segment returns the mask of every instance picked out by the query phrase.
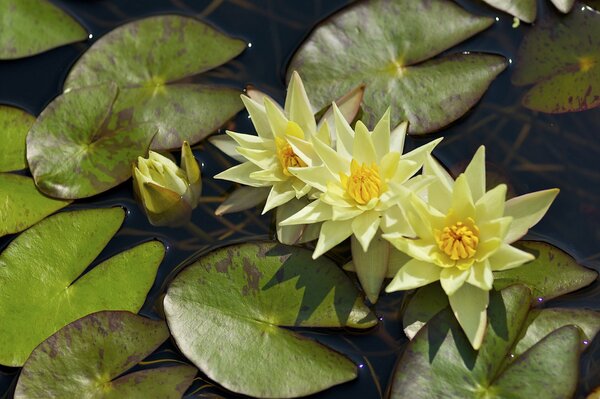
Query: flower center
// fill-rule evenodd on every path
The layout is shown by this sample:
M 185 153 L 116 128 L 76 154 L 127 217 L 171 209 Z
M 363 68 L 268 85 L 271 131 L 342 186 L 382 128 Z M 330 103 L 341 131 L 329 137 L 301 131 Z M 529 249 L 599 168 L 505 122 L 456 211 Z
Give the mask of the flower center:
M 359 165 L 357 161 L 353 159 L 351 163 L 351 174 L 349 178 L 342 173 L 341 178 L 342 184 L 348 194 L 352 198 L 359 204 L 364 205 L 374 198 L 378 198 L 381 192 L 382 184 L 381 178 L 379 173 L 378 166 L 374 163 L 370 166 L 365 164 Z
M 466 223 L 458 222 L 450 226 L 445 227 L 442 231 L 438 230 L 435 231 L 435 237 L 439 248 L 453 260 L 469 259 L 475 255 L 479 240 L 479 229 L 474 223 L 473 219 L 468 218 Z
M 287 176 L 293 176 L 288 170 L 289 167 L 307 167 L 306 163 L 297 155 L 296 155 L 291 146 L 286 140 L 279 137 L 276 137 L 277 156 L 282 168 L 283 172 Z

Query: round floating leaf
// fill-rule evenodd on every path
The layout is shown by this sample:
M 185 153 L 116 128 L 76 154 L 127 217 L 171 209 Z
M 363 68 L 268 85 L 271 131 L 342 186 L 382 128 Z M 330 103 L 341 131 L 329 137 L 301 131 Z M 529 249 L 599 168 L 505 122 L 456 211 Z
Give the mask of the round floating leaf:
M 258 397 L 294 397 L 307 395 L 355 378 L 357 374 L 355 365 L 345 357 L 317 343 L 279 326 L 328 327 L 348 326 L 358 328 L 366 328 L 377 324 L 373 314 L 365 307 L 359 294 L 353 284 L 337 266 L 327 259 L 312 260 L 310 251 L 273 243 L 248 243 L 217 250 L 205 256 L 178 275 L 169 287 L 164 304 L 168 324 L 178 346 L 184 354 L 189 359 L 211 378 L 230 390 Z
M 161 243 L 153 241 L 142 244 L 108 259 L 82 275 L 88 266 L 99 254 L 119 228 L 124 218 L 124 211 L 118 208 L 63 212 L 43 220 L 20 235 L 0 254 L 0 331 L 0 364 L 11 366 L 21 366 L 35 347 L 63 326 L 88 314 L 102 310 L 125 310 L 136 312 L 140 309 L 154 281 L 157 269 L 164 255 L 164 248 Z
M 155 321 L 127 312 L 99 312 L 87 316 L 64 327 L 46 340 L 35 349 L 25 364 L 19 378 L 15 393 L 15 399 L 40 398 L 44 397 L 61 398 L 116 398 L 179 399 L 191 384 L 196 372 L 194 367 L 188 366 L 164 367 L 139 371 L 120 376 L 147 356 L 169 337 L 167 326 L 163 321 Z
M 56 211 L 68 205 L 72 201 L 54 199 L 47 197 L 38 191 L 32 179 L 28 177 L 19 175 L 0 173 L 0 204 L 0 237 L 5 235 L 19 232 L 26 229 Z
M 34 55 L 64 45 L 87 39 L 88 33 L 77 21 L 47 0 L 0 0 L 0 15 L 2 20 L 0 34 L 0 59 L 14 59 Z
M 199 85 L 175 85 L 171 83 L 216 67 L 239 55 L 246 46 L 245 41 L 230 38 L 211 27 L 193 18 L 175 15 L 166 15 L 146 18 L 119 27 L 101 38 L 83 55 L 70 72 L 64 90 L 110 82 L 116 83 L 121 90 L 114 112 L 124 113 L 136 122 L 152 122 L 159 129 L 152 145 L 153 149 L 179 148 L 186 139 L 191 145 L 211 133 L 239 111 L 243 106 L 239 98 L 239 92 L 226 88 L 209 88 Z
M 439 283 L 434 283 L 425 286 L 415 291 L 414 295 L 411 296 L 403 312 L 402 320 L 404 331 L 409 339 L 413 339 L 419 330 L 434 316 L 442 310 L 449 306 L 448 298 Z
M 531 295 L 529 289 L 519 285 L 513 285 L 499 292 L 491 291 L 486 334 L 480 351 L 474 351 L 449 308 L 437 314 L 422 328 L 408 345 L 395 370 L 391 390 L 391 398 L 474 398 L 489 397 L 523 399 L 534 397 L 550 397 L 563 398 L 572 395 L 577 382 L 577 364 L 579 357 L 580 336 L 577 327 L 564 327 L 550 334 L 506 367 L 503 366 L 510 355 L 529 310 Z
M 145 155 L 156 129 L 150 125 L 134 125 L 124 118 L 113 126 L 109 126 L 108 120 L 118 89 L 113 83 L 70 91 L 56 98 L 40 115 L 27 136 L 27 157 L 32 174 L 38 187 L 46 194 L 60 198 L 82 198 L 92 196 L 107 190 L 128 179 L 131 175 L 131 165 L 138 156 Z
M 520 46 L 515 72 L 512 78 L 514 84 L 521 86 L 535 84 L 523 98 L 523 105 L 534 110 L 550 113 L 558 113 L 583 111 L 600 106 L 600 12 L 584 7 L 575 10 L 568 15 L 560 18 L 551 15 L 535 26 L 525 38 Z
M 26 137 L 29 130 L 35 121 L 35 117 L 17 108 L 0 105 L 0 142 L 2 145 L 0 148 L 0 172 L 4 172 L 25 169 L 27 168 L 26 153 Z
M 521 249 L 532 253 L 536 259 L 519 267 L 505 271 L 494 272 L 494 287 L 498 290 L 515 283 L 523 283 L 532 289 L 534 303 L 548 300 L 575 291 L 592 283 L 597 277 L 597 272 L 578 265 L 574 259 L 561 250 L 547 243 L 530 241 L 521 241 L 517 246 Z
M 472 16 L 451 2 L 439 0 L 420 1 L 410 0 L 367 0 L 347 7 L 319 25 L 302 45 L 292 59 L 288 73 L 297 70 L 302 77 L 313 106 L 320 109 L 361 84 L 366 84 L 362 106 L 366 122 L 372 126 L 391 105 L 392 111 L 392 126 L 408 119 L 410 133 L 417 134 L 438 130 L 462 116 L 479 100 L 491 82 L 507 65 L 504 57 L 484 54 L 456 54 L 428 60 L 433 57 L 490 26 L 494 19 Z

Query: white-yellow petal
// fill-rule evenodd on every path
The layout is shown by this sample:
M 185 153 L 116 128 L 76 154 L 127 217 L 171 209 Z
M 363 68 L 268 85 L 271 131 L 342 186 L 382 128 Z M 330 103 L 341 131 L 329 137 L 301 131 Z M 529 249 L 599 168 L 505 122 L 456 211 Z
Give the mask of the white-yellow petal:
M 394 151 L 402 153 L 404 148 L 405 139 L 408 127 L 408 121 L 404 121 L 401 123 L 391 131 L 390 138 L 390 151 Z
M 375 127 L 371 135 L 372 140 L 376 153 L 377 159 L 381 159 L 390 152 L 390 108 L 388 108 L 384 114 Z
M 262 214 L 264 214 L 270 210 L 275 208 L 289 201 L 295 197 L 295 191 L 293 190 L 291 182 L 287 181 L 286 182 L 278 183 L 273 185 L 270 192 L 263 209 Z
M 489 302 L 489 292 L 466 283 L 449 298 L 450 305 L 456 318 L 474 349 L 478 350 L 481 346 L 484 337 L 487 324 L 487 309 Z
M 274 137 L 284 137 L 288 124 L 288 119 L 275 103 L 269 99 L 265 97 L 264 105 L 268 121 L 272 132 Z
M 475 207 L 469 185 L 465 175 L 461 174 L 455 182 L 452 195 L 452 200 L 450 206 L 453 216 L 457 218 L 457 220 L 465 220 L 468 218 L 475 218 Z
M 535 259 L 535 256 L 527 252 L 526 252 L 507 244 L 503 244 L 494 254 L 489 257 L 489 262 L 493 271 L 500 271 L 512 269 L 520 266 Z
M 246 210 L 256 206 L 266 200 L 269 194 L 270 188 L 242 186 L 231 193 L 219 206 L 215 212 L 215 214 L 219 216 L 225 214 Z
M 352 156 L 354 137 L 354 132 L 349 123 L 341 112 L 335 104 L 332 104 L 334 115 L 335 126 L 336 134 L 336 148 L 338 153 L 342 156 L 348 158 Z
M 339 176 L 340 173 L 348 173 L 350 169 L 350 162 L 349 162 L 338 154 L 335 150 L 328 146 L 324 143 L 317 139 L 313 139 L 312 141 L 314 149 L 317 154 L 320 158 L 323 163 L 331 173 L 335 176 Z
M 512 216 L 513 218 L 509 231 L 505 239 L 507 243 L 511 243 L 517 240 L 527 233 L 528 229 L 539 222 L 545 214 L 556 197 L 559 192 L 558 188 L 534 192 L 510 199 L 506 202 L 505 213 L 506 216 Z
M 423 168 L 423 176 L 436 178 L 427 188 L 427 202 L 442 213 L 447 213 L 450 206 L 454 181 L 449 174 L 437 160 L 430 155 L 426 159 Z
M 296 213 L 285 219 L 280 222 L 279 225 L 283 226 L 303 224 L 310 224 L 328 220 L 331 219 L 332 207 L 324 203 L 319 200 L 315 200 L 304 207 Z
M 352 222 L 352 231 L 357 240 L 359 241 L 364 252 L 367 252 L 370 244 L 373 238 L 379 229 L 380 221 L 379 213 L 374 211 L 366 211 L 354 218 Z
M 421 168 L 424 164 L 426 160 L 430 155 L 433 150 L 444 138 L 439 138 L 428 143 L 418 147 L 411 151 L 403 155 L 403 159 L 412 161 L 416 163 Z
M 320 191 L 325 192 L 327 189 L 327 184 L 335 178 L 327 168 L 323 166 L 317 166 L 313 167 L 308 167 L 288 168 L 288 171 L 302 181 Z
M 465 175 L 469 185 L 473 199 L 476 202 L 483 196 L 486 191 L 486 179 L 485 172 L 486 174 L 485 161 L 485 146 L 480 146 L 465 170 L 464 175 Z
M 476 216 L 475 218 L 478 222 L 492 220 L 502 217 L 504 212 L 507 188 L 505 184 L 500 184 L 493 189 L 487 192 L 477 200 L 475 205 L 476 211 Z
M 468 283 L 483 290 L 488 291 L 492 289 L 494 279 L 489 259 L 487 259 L 482 262 L 475 262 L 469 271 L 469 275 L 467 280 L 467 284 Z
M 442 287 L 448 296 L 453 295 L 465 282 L 469 276 L 471 270 L 461 270 L 456 267 L 442 269 L 440 275 L 440 282 Z
M 402 266 L 392 280 L 384 290 L 389 293 L 402 290 L 406 290 L 418 288 L 427 285 L 440 279 L 441 268 L 429 262 L 412 259 Z
M 241 147 L 237 147 L 237 151 L 249 161 L 255 164 L 261 169 L 269 169 L 280 164 L 276 156 L 272 150 L 260 149 L 254 149 Z
M 238 183 L 245 185 L 256 187 L 263 187 L 271 184 L 265 182 L 253 179 L 250 176 L 251 173 L 261 171 L 259 167 L 254 164 L 250 162 L 246 162 L 232 167 L 214 176 L 215 179 L 219 179 L 226 180 Z
M 352 234 L 351 226 L 352 220 L 346 221 L 327 221 L 322 224 L 318 242 L 312 257 L 315 259 L 346 239 Z
M 258 135 L 263 138 L 268 139 L 273 139 L 273 134 L 266 114 L 265 107 L 253 99 L 245 95 L 241 95 L 241 98 L 250 116 L 252 122 Z
M 290 120 L 298 124 L 307 135 L 314 135 L 316 132 L 316 124 L 313 110 L 298 72 L 294 71 L 289 82 L 287 94 L 285 102 L 285 110 L 288 115 Z
M 239 162 L 244 162 L 247 160 L 241 155 L 237 151 L 238 144 L 230 137 L 224 134 L 220 135 L 213 136 L 208 139 L 210 143 L 216 147 L 225 154 Z
M 378 162 L 378 158 L 376 152 L 370 133 L 365 125 L 361 121 L 357 121 L 355 128 L 355 133 L 353 145 L 352 156 L 359 164 L 371 165 Z

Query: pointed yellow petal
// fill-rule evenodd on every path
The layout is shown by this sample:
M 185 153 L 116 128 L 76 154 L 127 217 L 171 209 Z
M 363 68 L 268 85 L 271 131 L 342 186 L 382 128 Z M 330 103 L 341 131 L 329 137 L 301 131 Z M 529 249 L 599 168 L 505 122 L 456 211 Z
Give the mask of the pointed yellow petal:
M 314 137 L 330 147 L 335 148 L 335 147 L 336 146 L 332 145 L 332 140 L 335 140 L 335 131 L 332 131 L 329 124 L 328 123 L 324 123 L 317 128 L 317 132 L 314 136 Z
M 319 131 L 325 126 L 327 126 L 334 143 L 337 139 L 336 128 L 334 113 L 334 104 L 335 104 L 345 120 L 350 124 L 358 114 L 364 93 L 365 87 L 364 85 L 360 85 L 334 102 L 326 111 L 318 124 L 317 129 Z
M 298 124 L 305 133 L 309 135 L 314 135 L 316 132 L 316 124 L 313 110 L 300 77 L 298 73 L 295 70 L 292 74 L 288 87 L 288 90 L 285 103 L 285 111 L 289 116 L 290 120 Z
M 201 177 L 201 172 L 198 163 L 195 158 L 187 141 L 184 141 L 182 146 L 181 163 L 181 167 L 185 172 L 189 183 L 193 184 L 199 181 Z
M 559 193 L 559 189 L 550 189 L 527 194 L 511 199 L 506 202 L 505 215 L 514 217 L 505 241 L 511 243 L 517 240 L 527 233 L 528 229 L 539 222 L 545 214 L 556 197 Z
M 500 184 L 493 189 L 485 193 L 475 204 L 476 211 L 476 215 L 475 219 L 479 222 L 493 220 L 502 217 L 504 213 L 506 193 L 507 189 L 506 184 Z
M 436 179 L 427 188 L 428 197 L 427 199 L 430 205 L 445 214 L 449 211 L 454 181 L 448 173 L 438 161 L 430 155 L 426 159 L 423 168 L 423 176 L 428 177 L 433 177 Z
M 363 213 L 352 220 L 352 231 L 357 240 L 359 241 L 362 247 L 363 251 L 367 252 L 369 245 L 379 228 L 380 220 L 379 213 L 374 211 L 369 211 Z
M 475 262 L 469 271 L 469 276 L 466 282 L 480 289 L 488 291 L 492 289 L 494 279 L 492 271 L 489 260 L 486 260 L 482 262 Z
M 305 140 L 294 137 L 288 137 L 288 142 L 292 148 L 295 154 L 300 157 L 303 162 L 309 167 L 318 165 L 321 162 L 319 157 L 313 147 L 312 143 Z
M 386 179 L 391 179 L 395 173 L 399 165 L 401 154 L 398 152 L 389 152 L 382 157 L 380 163 L 380 175 Z
M 520 266 L 535 259 L 535 256 L 529 253 L 504 243 L 494 254 L 489 257 L 489 262 L 493 271 L 499 271 L 512 269 Z
M 390 108 L 388 108 L 380 120 L 375 127 L 371 135 L 372 141 L 375 148 L 376 154 L 378 159 L 380 159 L 390 152 Z
M 450 268 L 445 268 L 441 271 L 440 276 L 440 282 L 442 287 L 448 296 L 452 295 L 464 284 L 468 277 L 470 273 L 469 269 L 465 270 L 461 270 L 455 266 Z
M 305 183 L 315 188 L 320 191 L 325 192 L 327 189 L 327 183 L 335 178 L 328 169 L 323 166 L 316 166 L 314 167 L 288 168 L 288 171 L 301 180 Z
M 461 326 L 472 346 L 476 351 L 480 348 L 484 337 L 487 323 L 487 309 L 489 302 L 489 292 L 478 288 L 466 283 L 449 298 L 450 304 L 456 318 Z
M 346 239 L 352 234 L 351 225 L 352 221 L 348 220 L 349 221 L 327 221 L 323 223 L 318 241 L 312 257 L 315 259 Z
M 237 151 L 242 155 L 249 161 L 255 164 L 261 169 L 269 169 L 280 164 L 273 150 L 269 150 L 263 149 L 259 150 L 250 148 L 238 147 Z
M 234 191 L 220 204 L 215 213 L 218 216 L 230 213 L 246 210 L 254 207 L 266 200 L 269 194 L 270 190 L 269 188 L 259 188 L 242 186 Z
M 156 214 L 163 213 L 174 206 L 181 201 L 181 195 L 173 191 L 150 182 L 146 182 L 141 186 L 140 194 L 145 208 L 151 212 Z
M 354 160 L 361 164 L 372 165 L 373 163 L 377 163 L 378 160 L 373 142 L 370 133 L 365 125 L 359 120 L 356 125 L 353 145 L 352 156 Z
M 419 166 L 419 170 L 423 166 L 426 160 L 430 155 L 434 148 L 441 142 L 443 138 L 439 138 L 426 144 L 416 148 L 413 150 L 403 155 L 401 159 L 413 161 Z
M 343 158 L 334 150 L 319 140 L 317 139 L 312 140 L 313 146 L 315 151 L 329 171 L 335 176 L 337 176 L 341 173 L 348 173 L 349 166 L 347 161 Z
M 431 263 L 430 261 L 434 252 L 437 252 L 437 245 L 427 240 L 407 238 L 403 237 L 398 234 L 392 233 L 394 234 L 383 234 L 382 237 L 390 242 L 398 250 L 407 254 L 415 259 L 420 260 L 424 262 Z
M 390 136 L 390 151 L 397 151 L 395 152 L 403 153 L 405 139 L 408 127 L 408 122 L 404 121 L 392 130 Z
M 273 185 L 268 197 L 264 208 L 261 214 L 264 214 L 270 210 L 279 206 L 287 202 L 295 197 L 295 193 L 292 187 L 290 182 L 284 182 Z
M 403 236 L 410 237 L 414 236 L 415 233 L 408 220 L 402 208 L 398 206 L 392 206 L 384 212 L 383 211 L 380 229 L 385 233 L 390 233 L 397 232 Z
M 349 123 L 341 112 L 335 104 L 332 104 L 333 109 L 334 113 L 335 129 L 336 133 L 336 146 L 338 153 L 345 157 L 351 157 L 352 155 L 354 138 L 354 132 Z
M 245 95 L 241 95 L 241 98 L 248 112 L 252 122 L 258 135 L 263 138 L 269 139 L 273 139 L 273 134 L 266 113 L 265 107 L 258 102 L 249 97 Z
M 483 196 L 486 191 L 486 183 L 485 152 L 485 147 L 481 145 L 465 170 L 464 174 L 468 182 L 472 195 L 474 201 L 478 201 Z
M 264 105 L 268 121 L 272 132 L 274 137 L 284 137 L 288 122 L 288 120 L 284 114 L 274 102 L 267 98 L 264 99 Z
M 450 207 L 453 216 L 457 218 L 457 220 L 464 220 L 468 218 L 475 218 L 475 207 L 469 185 L 465 175 L 461 174 L 457 179 L 454 185 L 454 189 L 452 195 L 452 201 Z
M 491 239 L 499 239 L 500 241 L 504 241 L 506 236 L 513 221 L 512 217 L 503 217 L 489 221 L 484 221 L 481 223 L 478 222 L 478 227 L 480 232 L 479 236 L 480 242 L 484 242 Z
M 250 162 L 246 162 L 228 169 L 214 176 L 215 179 L 219 179 L 226 180 L 250 186 L 257 187 L 263 187 L 270 184 L 261 181 L 255 180 L 250 177 L 250 174 L 262 170 L 257 166 Z
M 273 183 L 286 181 L 290 179 L 290 177 L 282 173 L 282 169 L 279 164 L 274 164 L 271 168 L 267 169 L 260 169 L 254 172 L 250 173 L 249 177 L 256 181 L 262 182 L 266 185 L 272 185 Z
M 390 244 L 378 234 L 372 241 L 367 251 L 363 250 L 362 245 L 355 236 L 352 236 L 351 241 L 352 260 L 356 270 L 357 276 L 365 294 L 372 304 L 376 303 L 378 299 L 382 283 L 387 274 L 390 251 Z
M 239 162 L 245 162 L 246 160 L 243 156 L 238 153 L 236 149 L 239 145 L 232 138 L 228 136 L 223 134 L 209 137 L 208 141 L 217 148 L 225 154 Z
M 226 134 L 234 140 L 235 140 L 238 145 L 245 148 L 260 150 L 268 148 L 273 148 L 274 142 L 272 139 L 265 139 L 261 137 L 253 135 L 247 134 L 238 133 L 231 131 L 227 130 Z
M 402 290 L 406 290 L 418 288 L 439 280 L 442 269 L 435 265 L 429 262 L 412 259 L 399 269 L 397 273 L 393 279 L 385 289 L 388 293 Z
M 326 204 L 319 200 L 315 200 L 292 215 L 281 221 L 280 221 L 279 225 L 283 226 L 303 224 L 310 224 L 328 220 L 331 219 L 332 210 L 331 206 Z

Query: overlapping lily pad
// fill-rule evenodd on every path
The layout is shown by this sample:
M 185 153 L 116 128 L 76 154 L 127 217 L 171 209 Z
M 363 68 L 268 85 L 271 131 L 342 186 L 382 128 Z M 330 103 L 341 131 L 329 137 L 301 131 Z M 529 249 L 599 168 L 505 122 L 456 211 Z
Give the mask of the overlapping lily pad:
M 0 0 L 0 49 L 0 60 L 21 58 L 44 52 L 53 48 L 87 39 L 88 33 L 76 20 L 47 0 Z
M 508 13 L 516 17 L 525 22 L 531 23 L 535 21 L 537 13 L 537 0 L 482 0 L 493 7 Z M 550 0 L 558 10 L 564 13 L 570 12 L 576 0 Z
M 364 303 L 353 284 L 335 264 L 325 259 L 312 260 L 310 251 L 273 243 L 248 243 L 217 250 L 205 256 L 179 274 L 169 287 L 164 304 L 168 324 L 178 346 L 186 357 L 211 378 L 230 390 L 258 397 L 294 397 L 307 395 L 355 378 L 357 374 L 356 366 L 342 355 L 280 326 L 369 328 L 377 322 Z
M 439 313 L 424 326 L 409 344 L 399 362 L 394 374 L 390 398 L 429 398 L 433 397 L 464 398 L 496 397 L 501 398 L 528 399 L 532 397 L 547 397 L 564 398 L 572 396 L 577 385 L 579 352 L 582 339 L 579 328 L 573 325 L 578 320 L 573 320 L 547 334 L 541 334 L 534 345 L 511 361 L 514 347 L 520 336 L 521 330 L 526 321 L 531 299 L 530 289 L 519 285 L 513 285 L 499 292 L 492 292 L 488 314 L 489 322 L 483 344 L 479 351 L 473 350 L 449 308 Z
M 392 126 L 408 119 L 410 133 L 417 134 L 432 132 L 445 126 L 462 116 L 480 99 L 492 81 L 507 65 L 505 58 L 497 55 L 467 53 L 431 58 L 485 29 L 493 23 L 493 19 L 471 15 L 449 1 L 435 0 L 368 0 L 356 3 L 344 9 L 319 25 L 295 54 L 288 69 L 288 76 L 296 69 L 301 75 L 312 104 L 319 109 L 361 84 L 366 84 L 362 106 L 366 122 L 372 126 L 391 105 L 392 111 Z
M 191 384 L 196 372 L 195 367 L 187 366 L 163 367 L 138 371 L 123 375 L 128 370 L 151 353 L 170 336 L 164 321 L 155 321 L 127 312 L 104 312 L 91 314 L 64 327 L 46 340 L 35 349 L 25 364 L 16 387 L 15 399 L 23 399 L 48 397 L 57 398 L 115 398 L 179 399 Z
M 0 337 L 0 364 L 11 366 L 21 366 L 35 347 L 62 327 L 88 314 L 102 310 L 125 310 L 136 312 L 140 309 L 153 282 L 159 265 L 164 255 L 164 246 L 156 241 L 144 243 L 108 259 L 82 275 L 88 266 L 99 254 L 124 221 L 124 211 L 119 208 L 84 210 L 60 213 L 44 220 L 27 230 L 10 243 L 0 255 Z
M 117 88 L 113 83 L 73 90 L 58 97 L 41 113 L 27 137 L 27 158 L 31 172 L 39 189 L 50 196 L 71 199 L 89 197 L 107 190 L 131 177 L 131 165 L 136 158 L 147 153 L 149 145 L 156 131 L 155 127 L 149 124 L 136 125 L 127 120 L 122 120 L 115 126 L 109 126 L 110 113 L 118 92 Z
M 64 90 L 111 82 L 117 84 L 121 90 L 113 110 L 113 123 L 120 119 L 130 119 L 136 124 L 147 122 L 154 124 L 159 129 L 152 145 L 152 149 L 166 149 L 179 148 L 186 139 L 191 145 L 213 132 L 242 108 L 242 103 L 239 98 L 239 91 L 223 87 L 209 87 L 201 85 L 175 83 L 183 79 L 216 67 L 237 56 L 246 46 L 242 40 L 230 38 L 211 27 L 193 18 L 174 15 L 165 15 L 146 18 L 121 26 L 99 39 L 72 68 L 65 83 Z
M 568 15 L 560 18 L 550 15 L 531 30 L 522 42 L 517 59 L 515 72 L 512 78 L 513 83 L 520 86 L 534 85 L 523 98 L 523 105 L 531 109 L 548 113 L 559 113 L 583 111 L 600 106 L 600 13 L 590 8 L 582 7 L 576 9 Z
M 19 175 L 4 173 L 0 173 L 0 204 L 0 237 L 5 235 L 19 232 L 29 227 L 58 210 L 68 205 L 72 201 L 62 200 L 47 197 L 38 191 L 33 180 L 28 177 Z
M 0 172 L 14 171 L 27 168 L 26 153 L 26 137 L 29 130 L 35 121 L 35 117 L 20 109 L 8 106 L 0 105 L 0 143 L 2 143 L 0 150 Z

